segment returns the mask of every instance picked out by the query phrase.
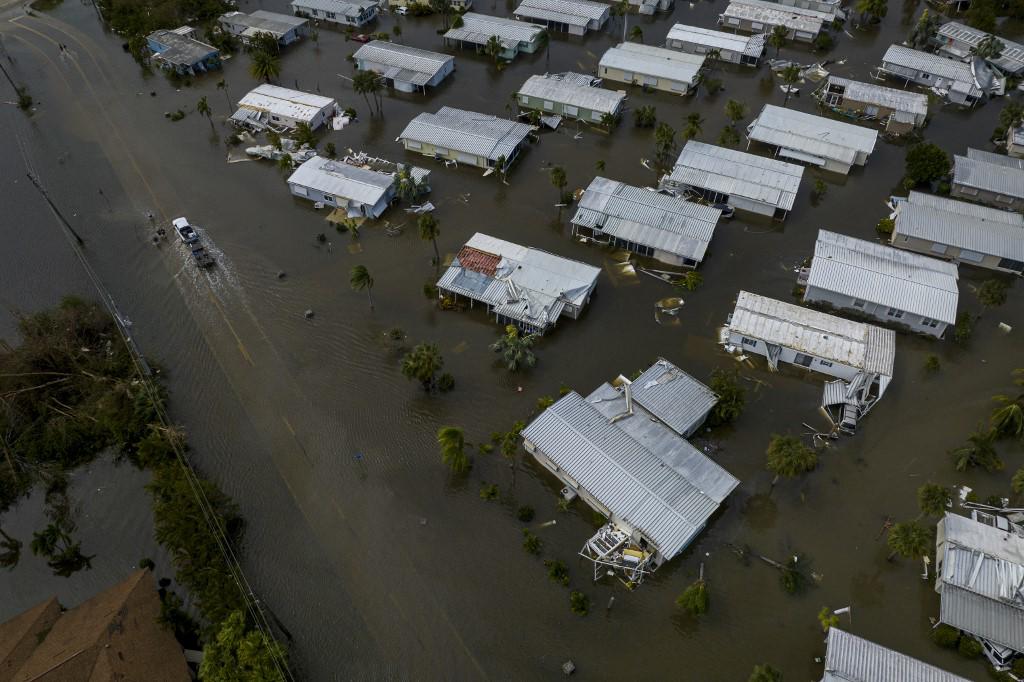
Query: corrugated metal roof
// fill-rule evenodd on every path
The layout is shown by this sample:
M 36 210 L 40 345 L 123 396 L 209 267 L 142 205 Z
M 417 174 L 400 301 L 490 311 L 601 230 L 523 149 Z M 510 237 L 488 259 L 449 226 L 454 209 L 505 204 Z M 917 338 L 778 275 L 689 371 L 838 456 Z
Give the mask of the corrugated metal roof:
M 732 0 L 720 17 L 734 17 L 738 19 L 761 23 L 767 26 L 782 25 L 791 30 L 805 32 L 815 35 L 821 31 L 823 23 L 830 23 L 835 15 L 819 11 L 788 6 L 762 0 Z
M 1024 218 L 1019 214 L 912 191 L 907 199 L 897 202 L 895 224 L 892 244 L 898 244 L 897 236 L 907 236 L 984 254 L 1024 261 Z
M 942 589 L 940 596 L 940 610 L 939 621 L 1019 652 L 1024 652 L 1024 614 L 1017 608 L 987 599 L 970 591 L 946 584 Z
M 1008 197 L 1024 198 L 1024 170 L 1021 166 L 1021 160 L 977 150 L 968 149 L 968 156 L 954 155 L 953 184 L 999 193 Z
M 839 317 L 740 290 L 729 326 L 732 331 L 745 336 L 782 346 L 820 358 L 837 362 L 857 369 L 892 377 L 895 351 L 895 333 L 890 330 L 859 322 L 850 321 Z
M 668 33 L 667 40 L 705 46 L 723 51 L 730 51 L 757 58 L 761 57 L 765 50 L 766 34 L 742 35 L 682 24 L 675 24 Z
M 571 222 L 584 227 L 598 227 L 607 234 L 698 261 L 702 260 L 713 235 L 714 229 L 721 214 L 720 210 L 642 188 L 638 188 L 598 176 L 590 184 L 579 201 L 579 207 Z
M 430 81 L 449 62 L 454 61 L 453 56 L 380 40 L 375 40 L 362 46 L 354 53 L 354 59 L 382 66 L 383 70 L 397 69 L 404 73 L 401 80 L 418 85 L 423 85 Z
M 952 674 L 901 653 L 845 632 L 833 626 L 829 630 L 823 682 L 971 682 L 965 678 Z
M 372 0 L 293 0 L 289 5 L 295 10 L 314 9 L 326 12 L 333 12 L 340 15 L 349 16 L 353 16 L 357 15 L 362 11 L 374 7 L 379 6 L 379 2 Z
M 523 0 L 513 13 L 517 16 L 522 16 L 549 21 L 554 21 L 575 26 L 586 26 L 592 21 L 599 21 L 609 13 L 609 5 L 589 0 Z
M 436 114 L 420 113 L 409 123 L 398 138 L 406 139 L 486 158 L 495 161 L 502 156 L 509 159 L 514 149 L 527 137 L 531 129 L 530 125 L 488 115 L 444 106 Z
M 273 114 L 307 122 L 312 120 L 325 107 L 336 107 L 336 101 L 332 98 L 285 88 L 269 84 L 261 84 L 245 95 L 238 103 L 239 109 L 245 109 Z
M 705 419 L 708 413 L 718 401 L 718 396 L 707 386 L 665 359 L 660 359 L 630 384 L 633 400 L 681 436 L 685 437 Z
M 670 182 L 706 189 L 763 203 L 788 211 L 792 209 L 804 170 L 801 166 L 691 140 L 684 147 L 669 178 Z
M 308 20 L 301 17 L 262 10 L 257 10 L 249 14 L 238 11 L 234 11 L 223 14 L 218 20 L 222 23 L 228 23 L 235 25 L 248 27 L 244 30 L 245 35 L 250 35 L 261 32 L 269 33 L 278 38 L 298 27 L 308 24 Z
M 884 245 L 819 229 L 807 285 L 938 320 L 950 324 L 955 324 L 958 299 L 957 265 Z
M 851 80 L 833 75 L 829 77 L 828 83 L 843 87 L 845 98 L 893 109 L 897 111 L 908 112 L 925 117 L 928 112 L 928 99 L 926 94 L 902 90 Z
M 608 49 L 599 62 L 600 67 L 619 69 L 641 75 L 647 75 L 669 79 L 691 85 L 695 82 L 705 60 L 704 55 L 694 55 L 664 48 L 627 42 Z
M 877 131 L 823 117 L 772 105 L 766 104 L 758 116 L 748 127 L 748 137 L 757 141 L 826 159 L 836 160 L 850 164 L 854 162 L 859 151 L 869 154 L 874 150 L 878 135 Z
M 736 479 L 681 438 L 636 407 L 633 415 L 612 423 L 602 410 L 624 412 L 625 398 L 612 387 L 606 384 L 585 399 L 576 392 L 570 392 L 536 418 L 523 432 L 523 436 L 611 511 L 614 516 L 637 528 L 654 543 L 666 560 L 673 558 L 694 539 L 723 500 L 739 484 Z
M 382 198 L 395 183 L 397 177 L 392 173 L 384 172 L 353 164 L 314 156 L 299 166 L 289 177 L 286 182 L 318 190 L 327 194 L 373 206 Z M 421 177 L 429 172 L 415 167 L 409 167 L 414 178 Z M 396 164 L 396 168 L 400 168 L 403 164 Z
M 977 96 L 981 93 L 971 69 L 970 65 L 933 54 L 894 44 L 889 47 L 882 59 L 883 69 L 888 64 L 904 67 L 915 71 L 928 73 L 962 83 L 968 86 L 967 91 Z
M 593 77 L 570 73 L 564 74 L 531 75 L 515 94 L 568 105 L 602 113 L 613 114 L 619 110 L 625 98 L 625 93 L 607 90 L 597 86 L 580 84 L 580 80 L 587 82 L 593 80 Z
M 954 41 L 952 45 L 944 45 L 943 48 L 958 47 L 955 51 L 960 57 L 966 57 L 971 54 L 971 50 L 992 34 L 979 30 L 961 23 L 953 21 L 942 25 L 937 33 L 938 38 Z M 1017 73 L 1024 70 L 1024 46 L 1000 36 L 996 36 L 1004 46 L 999 56 L 986 60 L 1011 74 Z
M 188 29 L 187 33 L 191 33 L 192 29 L 188 27 L 182 27 L 176 30 L 158 30 L 148 35 L 147 38 L 167 48 L 156 55 L 159 59 L 172 64 L 178 64 L 190 66 L 206 58 L 211 54 L 219 54 L 217 48 L 183 34 L 182 29 Z
M 505 47 L 509 49 L 516 48 L 519 44 L 532 42 L 538 34 L 545 30 L 544 26 L 505 18 L 480 14 L 473 12 L 468 12 L 462 15 L 463 26 L 456 28 L 451 28 L 444 36 L 445 38 L 483 45 L 493 36 L 497 36 Z

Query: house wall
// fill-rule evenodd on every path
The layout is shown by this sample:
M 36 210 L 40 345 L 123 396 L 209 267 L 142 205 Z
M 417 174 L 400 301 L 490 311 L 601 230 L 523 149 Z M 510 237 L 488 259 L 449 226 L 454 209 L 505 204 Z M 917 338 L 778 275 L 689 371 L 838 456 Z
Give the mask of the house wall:
M 346 197 L 326 194 L 320 190 L 295 183 L 288 183 L 291 193 L 295 196 L 314 202 L 321 202 L 327 206 L 344 208 L 352 205 L 358 207 L 363 216 L 371 218 L 378 218 L 386 209 L 394 195 L 394 187 L 385 193 L 375 205 L 367 205 L 356 202 Z
M 668 39 L 664 47 L 690 54 L 701 55 L 707 55 L 710 50 L 717 49 L 703 44 L 672 39 Z M 738 51 L 726 50 L 720 49 L 718 60 L 724 62 L 751 66 L 755 66 L 759 64 L 760 58 L 748 56 Z
M 959 263 L 964 263 L 978 267 L 1004 272 L 1019 274 L 1024 270 L 1024 264 L 1018 263 L 1016 267 L 1001 267 L 1002 257 L 964 250 L 957 247 L 908 236 L 894 232 L 890 242 L 892 246 Z
M 378 10 L 378 6 L 371 6 L 361 11 L 359 15 L 355 16 L 349 16 L 320 10 L 303 6 L 300 4 L 293 4 L 294 13 L 299 16 L 318 19 L 318 20 L 341 25 L 349 25 L 358 27 L 366 25 L 373 21 L 377 16 Z
M 998 208 L 1020 210 L 1024 205 L 1024 199 L 1003 195 L 995 192 L 968 187 L 955 182 L 951 184 L 950 196 L 960 198 L 975 202 L 984 204 Z
M 573 224 L 572 228 L 573 234 L 583 236 L 603 244 L 611 244 L 617 247 L 638 255 L 654 259 L 669 265 L 682 268 L 695 269 L 699 263 L 691 259 L 643 245 L 623 241 L 606 234 L 601 230 Z
M 807 368 L 823 374 L 848 381 L 852 380 L 861 370 L 837 362 L 825 360 L 810 355 L 811 363 Z M 740 334 L 729 330 L 729 343 L 747 353 L 752 353 L 767 357 L 767 344 L 762 340 Z M 779 361 L 803 367 L 795 362 L 798 351 L 782 346 Z
M 491 165 L 488 159 L 482 157 L 469 155 L 449 149 L 438 148 L 432 145 L 402 138 L 402 143 L 406 150 L 416 152 L 429 157 L 456 160 L 461 166 L 466 164 L 482 168 L 489 168 Z
M 954 81 L 926 72 L 922 72 L 886 62 L 883 62 L 882 67 L 887 71 L 899 78 L 921 85 L 932 86 L 942 89 L 950 89 Z M 946 97 L 950 102 L 968 105 L 973 105 L 977 99 L 950 90 Z
M 767 22 L 755 22 L 747 19 L 743 19 L 736 17 L 729 17 L 721 16 L 719 22 L 722 26 L 738 30 L 749 33 L 770 33 L 774 25 Z M 817 36 L 818 32 L 797 31 L 787 27 L 787 37 L 797 42 L 812 43 Z
M 947 326 L 945 322 L 934 320 L 934 327 L 926 317 L 905 311 L 894 311 L 894 315 L 889 315 L 890 307 L 875 302 L 859 300 L 843 294 L 812 286 L 808 286 L 803 297 L 803 301 L 826 302 L 838 309 L 844 309 L 868 315 L 883 322 L 904 325 L 916 332 L 941 338 Z
M 853 165 L 847 163 L 831 159 L 826 159 L 824 164 L 821 167 L 826 170 L 847 175 L 850 171 Z
M 275 126 L 283 126 L 289 128 L 295 128 L 299 122 L 303 122 L 307 123 L 313 132 L 322 126 L 332 113 L 332 109 L 325 107 L 317 112 L 313 117 L 309 119 L 297 118 L 268 112 L 270 123 Z
M 605 112 L 597 111 L 581 107 L 576 107 L 563 102 L 542 99 L 520 94 L 517 97 L 517 103 L 521 109 L 532 110 L 538 110 L 548 113 L 560 115 L 569 118 L 595 122 L 600 122 L 602 117 Z M 617 114 L 621 107 L 621 102 L 613 113 Z
M 598 75 L 603 78 L 614 81 L 645 86 L 657 90 L 679 94 L 687 94 L 690 90 L 692 84 L 681 81 L 661 78 L 636 72 L 627 72 L 621 69 L 599 66 Z
M 454 71 L 454 60 L 449 60 L 426 84 L 427 87 L 435 87 Z M 356 66 L 357 70 L 370 70 L 383 75 L 390 67 L 380 63 L 364 59 L 356 59 Z M 394 88 L 402 92 L 415 92 L 419 90 L 419 86 L 403 81 L 394 80 L 393 83 Z

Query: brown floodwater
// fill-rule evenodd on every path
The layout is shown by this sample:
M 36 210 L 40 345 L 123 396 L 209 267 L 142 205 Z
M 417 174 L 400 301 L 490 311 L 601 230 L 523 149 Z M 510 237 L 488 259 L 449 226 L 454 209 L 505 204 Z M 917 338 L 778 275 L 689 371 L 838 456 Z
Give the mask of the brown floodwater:
M 226 92 L 215 87 L 220 73 L 177 89 L 161 76 L 143 74 L 87 5 L 68 1 L 54 11 L 0 24 L 9 69 L 39 103 L 31 118 L 3 103 L 0 142 L 0 336 L 13 339 L 13 312 L 53 305 L 64 292 L 90 293 L 90 286 L 57 223 L 24 177 L 27 160 L 87 243 L 84 254 L 130 320 L 143 351 L 168 369 L 174 417 L 186 427 L 196 464 L 237 500 L 248 522 L 242 563 L 259 596 L 291 636 L 295 671 L 305 679 L 553 679 L 568 658 L 585 680 L 644 676 L 692 680 L 744 680 L 755 663 L 771 662 L 793 680 L 819 679 L 824 646 L 816 615 L 821 607 L 853 606 L 851 631 L 971 678 L 983 678 L 983 667 L 930 644 L 927 634 L 939 602 L 916 562 L 887 562 L 882 523 L 916 516 L 915 490 L 926 481 L 969 484 L 983 495 L 1008 491 L 1010 473 L 1024 463 L 1020 449 L 1006 448 L 1007 472 L 956 474 L 947 453 L 989 414 L 991 395 L 1008 389 L 1010 370 L 1024 363 L 1024 316 L 1019 283 L 1003 307 L 983 312 L 974 291 L 987 274 L 963 268 L 960 308 L 983 313 L 969 347 L 899 335 L 894 384 L 854 437 L 835 442 L 812 475 L 771 488 L 763 453 L 770 435 L 817 426 L 821 379 L 744 367 L 749 404 L 734 429 L 715 435 L 715 459 L 743 481 L 695 544 L 633 593 L 610 581 L 594 585 L 576 552 L 594 528 L 587 507 L 558 512 L 555 480 L 526 461 L 514 487 L 498 455 L 477 455 L 469 479 L 454 482 L 440 462 L 434 438 L 439 425 L 461 425 L 476 443 L 530 415 L 537 398 L 570 386 L 582 392 L 664 356 L 700 378 L 734 363 L 715 342 L 739 288 L 786 300 L 821 227 L 869 239 L 902 175 L 905 146 L 880 141 L 868 164 L 845 178 L 808 169 L 792 216 L 783 225 L 740 217 L 720 224 L 702 271 L 704 282 L 671 323 L 655 321 L 654 302 L 673 293 L 665 283 L 616 275 L 613 254 L 569 239 L 570 208 L 558 213 L 546 166 L 564 165 L 572 188 L 587 186 L 602 159 L 606 176 L 642 186 L 656 179 L 640 162 L 653 155 L 652 133 L 625 122 L 609 135 L 571 124 L 543 136 L 517 163 L 506 187 L 470 168 L 448 169 L 404 152 L 394 139 L 411 117 L 445 104 L 505 116 L 512 92 L 529 76 L 545 70 L 545 55 L 524 56 L 499 73 L 486 58 L 459 51 L 456 74 L 431 95 L 387 94 L 382 118 L 372 118 L 347 81 L 356 44 L 327 29 L 284 54 L 279 84 L 322 92 L 361 112 L 359 123 L 323 137 L 337 146 L 430 166 L 443 252 L 452 253 L 477 230 L 603 267 L 594 302 L 579 321 L 566 321 L 539 343 L 537 368 L 516 377 L 495 366 L 488 346 L 500 331 L 482 312 L 441 312 L 421 292 L 434 275 L 431 246 L 419 239 L 413 219 L 396 207 L 354 241 L 327 228 L 323 213 L 290 196 L 280 171 L 265 161 L 226 162 L 227 102 L 254 87 L 244 54 L 225 63 Z M 97 552 L 93 573 L 63 582 L 32 558 L 0 579 L 0 619 L 56 593 L 70 606 L 123 575 L 141 556 L 156 555 L 141 474 L 99 463 L 76 479 L 86 550 Z M 677 131 L 690 111 L 705 117 L 701 140 L 716 141 L 730 96 L 757 110 L 784 97 L 766 70 L 719 66 L 724 93 L 682 98 L 630 89 L 629 107 L 651 104 Z M 837 35 L 835 72 L 865 80 L 888 45 L 903 38 L 924 4 L 894 5 L 881 27 Z M 399 374 L 399 351 L 383 341 L 383 332 L 398 325 L 410 340 L 437 342 L 458 385 L 450 394 L 428 396 Z M 952 153 L 986 145 L 1001 104 L 997 101 L 969 112 L 936 105 L 925 135 Z M 151 246 L 147 210 L 163 221 L 183 214 L 201 226 L 220 263 L 211 273 L 197 273 L 178 245 Z M 515 509 L 533 505 L 544 557 L 562 558 L 594 606 L 586 618 L 570 613 L 567 590 L 547 580 L 541 560 L 524 553 Z M 621 23 L 601 34 L 552 40 L 549 70 L 593 71 L 600 54 L 621 36 Z M 785 595 L 767 564 L 739 560 L 730 544 L 780 559 L 801 552 L 821 581 L 798 596 Z M 647 44 L 660 44 L 675 21 L 712 27 L 725 2 L 679 3 L 671 14 L 639 19 Z M 712 611 L 698 623 L 677 614 L 673 599 L 695 578 L 702 562 L 710 584 Z M 400 18 L 403 43 L 439 50 L 438 19 Z M 361 262 L 374 276 L 375 309 L 348 286 L 348 270 Z M 3 520 L 26 538 L 41 513 L 35 497 Z M 483 481 L 499 484 L 501 500 L 487 503 L 476 494 Z M 809 192 L 816 177 L 828 183 L 827 195 L 814 207 Z M 809 83 L 789 106 L 813 112 Z M 805 63 L 817 59 L 804 48 L 784 48 L 783 55 Z M 214 109 L 212 124 L 193 111 L 204 94 Z M 926 376 L 923 361 L 931 352 L 941 357 L 942 371 Z M 476 10 L 508 15 L 513 5 L 484 2 Z M 178 108 L 190 112 L 180 123 L 163 117 Z M 384 16 L 377 30 L 389 30 L 395 18 Z M 257 6 L 286 11 L 281 0 Z

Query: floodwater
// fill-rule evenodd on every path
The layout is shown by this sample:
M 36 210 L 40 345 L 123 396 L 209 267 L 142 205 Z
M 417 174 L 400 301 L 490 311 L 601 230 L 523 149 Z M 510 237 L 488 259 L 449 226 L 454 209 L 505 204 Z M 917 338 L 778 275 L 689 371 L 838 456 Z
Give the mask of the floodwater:
M 635 129 L 629 118 L 610 135 L 573 126 L 546 133 L 516 164 L 507 187 L 471 168 L 447 169 L 406 153 L 393 140 L 412 116 L 445 104 L 505 116 L 511 93 L 531 74 L 545 71 L 545 55 L 525 56 L 499 74 L 485 58 L 458 52 L 456 75 L 430 96 L 388 94 L 382 118 L 373 118 L 345 79 L 353 69 L 344 58 L 358 47 L 331 30 L 286 52 L 279 83 L 330 94 L 362 114 L 358 124 L 324 137 L 337 146 L 430 166 L 443 252 L 452 253 L 477 230 L 604 267 L 593 303 L 579 321 L 567 321 L 540 343 L 535 371 L 515 377 L 494 366 L 488 345 L 501 331 L 480 312 L 439 312 L 421 291 L 434 276 L 430 248 L 400 208 L 384 216 L 404 233 L 390 237 L 383 224 L 365 228 L 357 242 L 328 229 L 323 214 L 290 197 L 280 171 L 266 162 L 225 162 L 227 102 L 253 87 L 244 54 L 226 64 L 227 92 L 216 89 L 218 74 L 177 90 L 160 75 L 146 76 L 101 28 L 91 7 L 71 1 L 53 12 L 0 24 L 9 68 L 40 103 L 31 119 L 4 105 L 0 141 L 3 245 L 0 249 L 0 334 L 11 338 L 14 312 L 52 305 L 62 293 L 91 291 L 60 228 L 24 176 L 27 160 L 87 242 L 87 259 L 133 324 L 140 346 L 169 370 L 173 415 L 187 428 L 196 464 L 237 500 L 248 522 L 242 563 L 259 596 L 291 635 L 295 672 L 308 679 L 551 679 L 568 658 L 586 680 L 645 676 L 691 680 L 744 680 L 755 663 L 771 662 L 792 679 L 818 679 L 824 647 L 816 615 L 821 606 L 853 606 L 851 631 L 971 678 L 983 677 L 983 667 L 933 646 L 926 637 L 939 601 L 915 562 L 887 562 L 882 523 L 916 516 L 915 490 L 925 481 L 969 484 L 983 495 L 1006 491 L 1022 452 L 1007 449 L 1007 472 L 956 474 L 946 453 L 989 413 L 989 396 L 1007 390 L 1010 370 L 1021 365 L 1024 324 L 1019 283 L 1002 308 L 984 312 L 969 348 L 900 335 L 894 384 L 856 436 L 832 445 L 814 474 L 770 488 L 763 452 L 771 433 L 803 433 L 802 421 L 819 426 L 820 380 L 747 368 L 748 406 L 734 430 L 719 435 L 716 460 L 743 481 L 697 542 L 632 594 L 616 583 L 591 584 L 589 567 L 574 557 L 594 527 L 588 508 L 558 512 L 555 481 L 526 462 L 514 488 L 497 455 L 478 455 L 468 481 L 453 481 L 439 461 L 434 436 L 439 425 L 462 425 L 475 443 L 529 415 L 537 398 L 569 385 L 583 392 L 664 355 L 701 379 L 733 362 L 715 342 L 739 288 L 787 300 L 797 264 L 811 252 L 819 227 L 870 239 L 903 170 L 904 147 L 881 141 L 867 166 L 844 178 L 808 169 L 793 215 L 782 225 L 739 217 L 720 224 L 702 271 L 705 284 L 687 299 L 675 325 L 655 322 L 653 302 L 673 293 L 659 280 L 614 276 L 610 254 L 568 238 L 569 209 L 558 215 L 546 165 L 564 165 L 572 188 L 587 186 L 602 159 L 608 176 L 642 186 L 656 179 L 639 161 L 653 155 L 652 131 Z M 725 123 L 721 107 L 732 96 L 757 111 L 765 100 L 782 104 L 783 93 L 759 70 L 717 67 L 726 92 L 686 98 L 630 90 L 630 107 L 649 103 L 678 130 L 691 110 L 705 116 L 702 140 L 714 142 Z M 894 4 L 882 27 L 840 36 L 830 57 L 845 60 L 836 72 L 864 79 L 890 43 L 902 39 L 923 6 Z M 398 373 L 399 353 L 381 338 L 394 325 L 416 341 L 437 342 L 458 385 L 450 394 L 428 396 Z M 986 145 L 1001 105 L 997 102 L 969 112 L 937 107 L 925 135 L 952 153 Z M 567 590 L 549 581 L 540 560 L 523 552 L 515 508 L 532 504 L 545 556 L 563 559 L 594 606 L 585 619 L 570 613 Z M 215 246 L 220 267 L 198 274 L 177 245 L 151 246 L 147 210 L 163 220 L 186 214 Z M 69 606 L 89 595 L 92 585 L 74 588 L 26 562 L 34 581 L 0 575 L 0 619 L 58 592 Z M 776 572 L 761 562 L 744 564 L 729 550 L 732 543 L 778 559 L 800 551 L 822 580 L 798 597 L 782 593 Z M 552 41 L 549 70 L 591 70 L 622 29 L 614 22 L 606 34 Z M 670 15 L 638 19 L 648 44 L 660 44 L 674 21 L 710 26 L 725 3 L 680 3 Z M 712 592 L 711 613 L 698 623 L 678 616 L 673 603 L 703 563 Z M 439 50 L 438 19 L 401 18 L 403 43 Z M 127 569 L 152 545 L 151 533 L 137 526 L 107 560 Z M 374 276 L 375 309 L 348 286 L 348 270 L 364 263 Z M 961 309 L 981 311 L 973 290 L 987 275 L 962 270 Z M 116 514 L 146 518 L 146 496 L 125 494 Z M 501 486 L 501 502 L 483 502 L 476 493 L 483 480 Z M 829 185 L 820 206 L 811 206 L 810 188 L 819 176 Z M 192 110 L 204 94 L 214 109 L 212 125 Z M 930 352 L 941 357 L 942 371 L 926 377 L 922 365 Z M 509 15 L 513 5 L 484 2 L 477 11 Z M 789 105 L 811 112 L 810 84 Z M 786 48 L 782 55 L 811 62 L 804 48 Z M 178 108 L 191 112 L 179 123 L 163 117 Z M 257 6 L 286 12 L 281 0 Z

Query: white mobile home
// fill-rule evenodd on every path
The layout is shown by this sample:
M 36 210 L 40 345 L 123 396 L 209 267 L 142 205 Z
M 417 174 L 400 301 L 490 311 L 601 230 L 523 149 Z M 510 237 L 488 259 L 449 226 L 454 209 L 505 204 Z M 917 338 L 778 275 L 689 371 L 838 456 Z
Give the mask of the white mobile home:
M 698 84 L 705 57 L 631 42 L 627 42 L 606 50 L 599 63 L 598 74 L 601 78 L 614 81 L 640 85 L 653 89 L 681 94 L 687 94 Z
M 764 0 L 731 0 L 723 13 L 719 15 L 718 23 L 724 27 L 751 33 L 770 33 L 775 26 L 784 26 L 787 30 L 789 39 L 799 42 L 812 43 L 826 25 L 830 25 L 835 18 L 834 14 L 788 6 Z
M 826 170 L 848 175 L 853 165 L 864 166 L 876 143 L 878 135 L 877 131 L 846 123 L 769 104 L 764 106 L 761 112 L 747 128 L 748 141 L 755 141 L 775 147 L 779 156 L 819 166 Z
M 406 149 L 438 159 L 449 160 L 482 168 L 495 168 L 505 171 L 518 156 L 533 128 L 525 124 L 489 115 L 442 106 L 436 114 L 420 113 L 408 124 L 398 138 Z
M 375 40 L 361 46 L 353 56 L 357 70 L 370 70 L 380 75 L 397 90 L 404 92 L 425 91 L 429 87 L 436 87 L 455 70 L 455 57 L 409 46 L 380 40 Z
M 507 60 L 511 60 L 521 53 L 533 53 L 538 49 L 541 34 L 545 32 L 545 26 L 504 18 L 468 12 L 462 15 L 462 25 L 445 32 L 443 39 L 445 44 L 455 45 L 462 48 L 470 46 L 479 52 L 484 50 L 492 37 L 497 37 L 501 47 L 500 58 Z
M 897 135 L 904 134 L 924 125 L 928 112 L 928 97 L 923 94 L 855 81 L 833 75 L 829 77 L 816 94 L 822 104 L 840 113 L 857 115 L 884 123 L 887 132 Z
M 993 35 L 955 21 L 945 23 L 939 30 L 935 38 L 938 54 L 962 61 L 971 61 L 974 55 L 974 51 L 981 43 Z M 1018 75 L 1024 72 L 1024 46 L 1004 38 L 996 37 L 1004 46 L 998 56 L 985 58 L 987 62 L 1001 71 L 1004 75 Z
M 238 11 L 231 11 L 219 17 L 218 23 L 223 30 L 247 43 L 253 39 L 257 34 L 267 34 L 275 38 L 280 46 L 285 46 L 295 42 L 308 33 L 308 20 L 304 18 L 262 10 L 257 10 L 249 14 Z
M 314 19 L 320 21 L 347 26 L 362 27 L 376 19 L 379 11 L 379 3 L 375 0 L 294 0 L 289 4 L 295 15 Z
M 833 625 L 828 630 L 823 682 L 971 682 L 966 678 L 957 676 L 898 652 L 845 632 Z
M 972 106 L 989 94 L 1002 91 L 1006 80 L 992 71 L 982 60 L 975 58 L 969 64 L 898 45 L 891 45 L 886 52 L 878 69 L 880 75 L 901 79 L 907 84 L 912 82 L 930 88 L 952 103 Z
M 966 156 L 955 155 L 953 175 L 950 194 L 954 197 L 975 201 L 1000 208 L 1019 210 L 1024 206 L 1024 160 L 968 147 Z
M 725 62 L 753 66 L 759 65 L 765 53 L 766 45 L 766 35 L 762 33 L 751 35 L 743 35 L 682 24 L 676 24 L 670 29 L 664 47 L 686 53 L 700 55 L 717 54 L 717 60 Z
M 600 31 L 607 22 L 611 11 L 611 5 L 590 0 L 523 0 L 513 13 L 515 18 L 545 26 L 551 31 L 563 32 L 575 35 L 583 35 L 589 31 Z
M 406 170 L 418 191 L 423 191 L 427 186 L 429 171 L 415 167 L 384 163 L 392 168 L 388 171 L 380 170 L 374 160 L 361 155 L 340 160 L 334 160 L 315 156 L 303 163 L 292 173 L 287 182 L 293 195 L 327 206 L 345 209 L 348 217 L 378 218 L 396 196 L 400 179 L 397 171 Z
M 230 117 L 233 123 L 256 130 L 272 129 L 278 131 L 294 128 L 300 123 L 306 123 L 313 131 L 323 125 L 338 112 L 337 101 L 331 98 L 263 83 L 252 90 L 239 101 L 237 111 Z
M 535 75 L 528 78 L 515 94 L 516 100 L 520 110 L 541 112 L 596 123 L 604 123 L 609 117 L 616 119 L 621 111 L 625 100 L 625 93 L 605 89 L 600 87 L 598 79 L 587 75 L 568 72 L 556 74 Z

